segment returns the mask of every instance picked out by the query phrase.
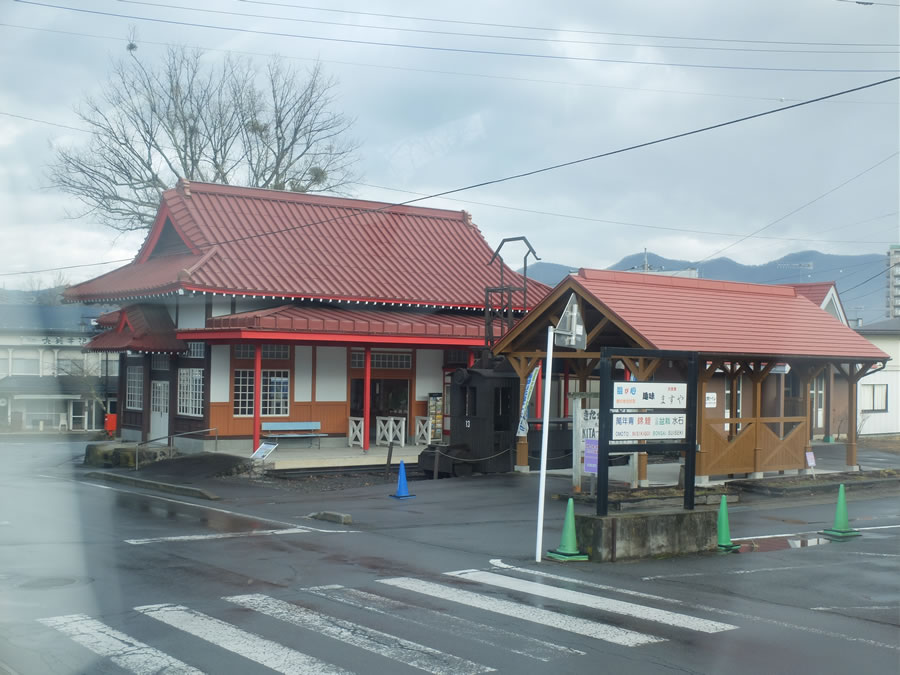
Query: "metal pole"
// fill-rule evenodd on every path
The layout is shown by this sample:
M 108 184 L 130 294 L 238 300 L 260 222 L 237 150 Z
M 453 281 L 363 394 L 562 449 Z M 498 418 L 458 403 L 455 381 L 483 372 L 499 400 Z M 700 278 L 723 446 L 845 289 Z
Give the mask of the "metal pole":
M 389 480 L 393 448 L 393 441 L 390 441 L 388 447 L 387 458 L 385 470 L 385 481 Z
M 596 515 L 601 516 L 608 516 L 609 449 L 610 451 L 609 441 L 611 433 L 611 395 L 613 386 L 611 376 L 612 371 L 610 358 L 605 355 L 600 358 L 600 396 L 598 406 L 598 431 L 597 488 Z
M 437 445 L 433 445 L 434 451 L 433 479 L 434 481 L 438 480 L 439 468 L 438 470 L 440 454 L 439 448 Z
M 542 542 L 546 477 L 547 452 L 549 429 L 549 416 L 551 385 L 551 381 L 554 335 L 554 328 L 551 324 L 548 328 L 547 339 L 547 354 L 545 368 L 545 383 L 543 413 L 542 442 L 541 451 L 537 530 L 535 557 L 535 562 L 540 562 L 542 558 Z

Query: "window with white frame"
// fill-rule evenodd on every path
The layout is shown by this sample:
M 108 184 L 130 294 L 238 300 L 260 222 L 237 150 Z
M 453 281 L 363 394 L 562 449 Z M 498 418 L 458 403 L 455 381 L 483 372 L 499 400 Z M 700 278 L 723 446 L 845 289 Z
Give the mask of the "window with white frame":
M 235 359 L 255 359 L 255 345 L 249 344 L 238 344 L 234 346 L 234 355 Z
M 115 353 L 104 354 L 103 369 L 100 374 L 106 376 L 117 377 L 119 374 L 119 355 Z
M 261 416 L 288 416 L 290 411 L 290 389 L 289 370 L 270 370 L 261 370 Z M 254 371 L 249 369 L 235 369 L 234 374 L 234 402 L 233 407 L 235 416 L 253 416 L 254 380 Z
M 179 415 L 199 417 L 203 415 L 203 368 L 179 368 L 178 374 L 177 411 Z
M 371 356 L 371 369 L 411 369 L 412 365 L 412 357 L 411 353 L 401 352 L 388 352 L 372 351 Z M 365 355 L 363 351 L 357 350 L 351 351 L 351 363 L 350 367 L 355 369 L 364 368 L 365 364 Z
M 204 358 L 205 354 L 205 342 L 190 341 L 186 344 L 188 348 L 186 356 L 188 358 Z
M 888 384 L 861 384 L 859 408 L 861 412 L 888 412 Z
M 169 367 L 170 359 L 168 354 L 152 354 L 151 359 L 151 369 L 159 371 L 168 371 Z M 191 344 L 204 344 L 202 343 L 188 343 Z
M 261 358 L 267 360 L 285 360 L 289 359 L 290 351 L 290 346 L 286 344 L 263 344 L 261 347 Z M 251 344 L 239 344 L 234 347 L 235 359 L 255 359 L 255 345 Z
M 143 368 L 140 366 L 130 366 L 127 368 L 126 383 L 126 397 L 125 408 L 133 410 L 142 410 L 143 406 Z

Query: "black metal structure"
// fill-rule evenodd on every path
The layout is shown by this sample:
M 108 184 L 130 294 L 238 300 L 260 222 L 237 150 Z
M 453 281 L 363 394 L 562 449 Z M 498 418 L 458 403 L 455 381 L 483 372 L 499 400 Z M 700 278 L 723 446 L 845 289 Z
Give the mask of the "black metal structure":
M 528 256 L 533 255 L 536 261 L 540 260 L 527 238 L 523 236 L 502 239 L 487 265 L 492 265 L 496 259 L 500 258 L 500 277 L 499 286 L 485 288 L 485 344 L 489 348 L 512 328 L 515 321 L 514 311 L 512 298 L 514 293 L 521 292 L 523 300 L 522 307 L 527 310 L 527 274 Z M 511 286 L 504 283 L 504 269 L 503 260 L 499 253 L 505 243 L 516 241 L 523 241 L 528 248 L 523 260 L 523 286 Z M 496 319 L 500 319 L 500 335 L 494 335 L 494 328 Z M 492 301 L 494 296 L 499 294 L 499 300 L 496 304 Z
M 598 366 L 601 385 L 599 405 L 600 415 L 598 430 L 598 465 L 596 515 L 604 516 L 608 515 L 609 479 L 609 453 L 613 447 L 616 452 L 646 452 L 650 454 L 683 450 L 685 457 L 684 509 L 693 511 L 695 495 L 697 433 L 696 432 L 698 377 L 698 360 L 696 352 L 655 350 L 630 348 L 602 347 Z M 618 356 L 659 358 L 682 362 L 686 365 L 687 403 L 684 414 L 686 418 L 685 439 L 681 442 L 648 442 L 644 444 L 622 444 L 610 445 L 612 418 L 612 365 Z

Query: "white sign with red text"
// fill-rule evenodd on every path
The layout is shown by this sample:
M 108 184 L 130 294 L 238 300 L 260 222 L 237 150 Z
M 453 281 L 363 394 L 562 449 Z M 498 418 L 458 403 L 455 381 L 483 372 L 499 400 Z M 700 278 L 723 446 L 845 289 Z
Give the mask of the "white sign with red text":
M 615 413 L 612 416 L 612 440 L 651 440 L 684 439 L 686 435 L 686 415 L 681 413 Z

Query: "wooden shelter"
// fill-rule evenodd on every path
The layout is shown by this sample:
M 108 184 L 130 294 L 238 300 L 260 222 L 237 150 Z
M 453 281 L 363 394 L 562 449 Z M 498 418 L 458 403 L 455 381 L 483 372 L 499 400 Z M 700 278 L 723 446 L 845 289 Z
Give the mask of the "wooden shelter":
M 529 374 L 546 356 L 546 327 L 557 324 L 571 295 L 575 295 L 586 330 L 586 347 L 582 350 L 559 348 L 554 351 L 554 362 L 563 364 L 554 374 L 563 392 L 586 391 L 603 347 L 696 352 L 699 385 L 697 407 L 697 474 L 699 479 L 713 475 L 804 469 L 810 444 L 809 384 L 829 364 L 844 376 L 849 404 L 846 455 L 847 467 L 856 467 L 856 383 L 865 375 L 883 368 L 889 356 L 791 287 L 752 284 L 584 269 L 567 277 L 492 348 L 495 355 L 507 357 L 523 383 Z M 633 358 L 622 355 L 617 379 L 671 381 L 684 379 L 688 373 L 678 372 L 678 364 L 654 357 Z M 774 388 L 762 386 L 776 368 L 798 381 L 799 409 L 792 414 L 764 415 L 772 407 L 763 398 Z M 715 380 L 723 379 L 733 387 L 739 377 L 747 377 L 752 384 L 750 412 L 738 411 L 736 395 L 711 406 L 707 394 Z M 516 458 L 516 469 L 527 469 L 527 447 L 520 437 Z

